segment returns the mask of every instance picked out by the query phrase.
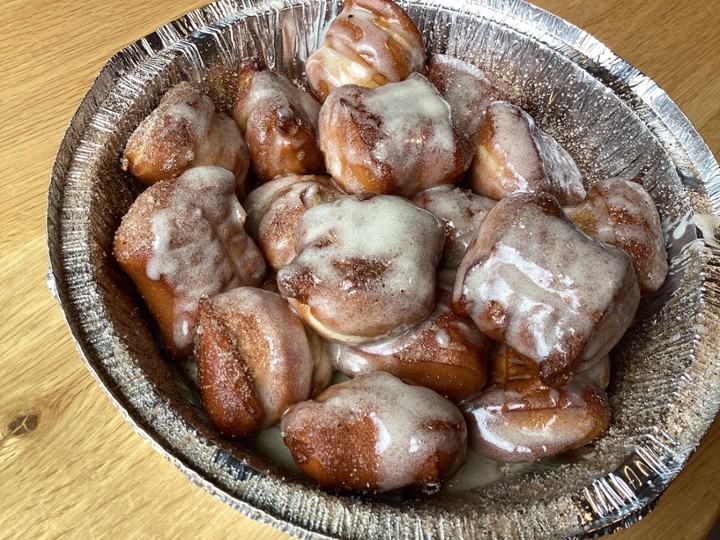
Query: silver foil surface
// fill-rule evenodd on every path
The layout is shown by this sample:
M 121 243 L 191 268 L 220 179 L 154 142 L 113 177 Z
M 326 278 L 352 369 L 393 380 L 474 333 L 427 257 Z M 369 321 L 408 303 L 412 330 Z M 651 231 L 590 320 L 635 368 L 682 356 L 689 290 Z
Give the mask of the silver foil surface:
M 604 533 L 629 525 L 651 509 L 655 500 L 681 469 L 716 416 L 720 403 L 720 246 L 718 238 L 720 203 L 720 168 L 699 135 L 674 103 L 650 80 L 583 31 L 536 7 L 517 0 L 422 0 L 401 2 L 422 31 L 429 53 L 444 52 L 480 66 L 508 82 L 539 125 L 557 138 L 576 159 L 588 183 L 613 175 L 641 176 L 660 210 L 670 258 L 670 276 L 661 291 L 644 300 L 636 323 L 612 353 L 614 368 L 609 394 L 615 411 L 611 427 L 589 451 L 569 457 L 538 462 L 529 469 L 473 490 L 452 490 L 429 499 L 361 498 L 325 493 L 302 478 L 263 459 L 251 447 L 221 439 L 204 418 L 194 386 L 179 367 L 168 361 L 157 343 L 150 318 L 132 284 L 111 257 L 112 235 L 142 186 L 119 168 L 120 156 L 128 136 L 174 83 L 189 79 L 227 109 L 232 105 L 235 68 L 242 57 L 260 56 L 272 67 L 302 82 L 304 59 L 320 45 L 325 28 L 342 6 L 329 0 L 218 1 L 179 19 L 119 52 L 103 68 L 72 120 L 57 155 L 48 196 L 47 220 L 50 282 L 83 359 L 129 423 L 194 482 L 237 509 L 300 538 L 582 538 Z

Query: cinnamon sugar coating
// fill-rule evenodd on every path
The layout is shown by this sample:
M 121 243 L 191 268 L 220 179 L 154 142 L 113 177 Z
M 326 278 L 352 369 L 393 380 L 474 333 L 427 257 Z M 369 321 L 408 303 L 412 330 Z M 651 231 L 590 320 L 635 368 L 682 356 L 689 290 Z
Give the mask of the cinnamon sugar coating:
M 331 178 L 325 176 L 309 175 L 290 175 L 277 178 L 264 184 L 252 191 L 244 201 L 248 216 L 246 226 L 249 233 L 256 241 L 263 253 L 269 266 L 275 271 L 292 261 L 297 254 L 295 244 L 295 233 L 300 219 L 307 209 L 321 202 L 325 202 L 341 195 L 340 191 L 335 188 Z
M 313 360 L 310 345 L 303 324 L 279 294 L 252 287 L 239 287 L 200 301 L 199 305 L 196 344 L 196 355 L 198 366 L 198 382 L 201 390 L 204 409 L 215 426 L 226 436 L 243 437 L 262 427 L 276 425 L 287 406 L 310 398 L 313 373 Z
M 305 66 L 308 79 L 315 93 L 323 100 L 335 89 L 343 85 L 352 84 L 367 87 L 378 87 L 390 82 L 400 82 L 412 73 L 424 71 L 425 51 L 421 35 L 414 23 L 403 9 L 390 0 L 349 0 L 344 3 L 343 10 L 332 22 L 326 34 L 322 46 L 307 59 Z
M 540 129 L 529 114 L 512 104 L 497 100 L 488 107 L 482 123 L 474 139 L 474 156 L 469 175 L 473 191 L 481 195 L 497 200 L 517 192 L 546 192 L 552 195 L 563 205 L 573 205 L 582 202 L 585 195 L 581 174 L 570 155 L 551 136 Z
M 609 425 L 611 413 L 605 390 L 609 369 L 609 359 L 607 355 L 583 364 L 580 370 L 561 386 L 556 388 L 546 385 L 542 380 L 536 363 L 504 345 L 496 344 L 491 353 L 488 389 L 461 405 L 467 422 L 469 445 L 477 452 L 492 459 L 507 462 L 525 462 L 553 455 L 584 445 L 598 437 Z
M 470 316 L 483 332 L 536 362 L 544 382 L 553 385 L 561 384 L 569 374 L 574 361 L 606 355 L 628 329 L 640 300 L 639 286 L 631 258 L 623 251 L 586 236 L 569 221 L 554 197 L 544 194 L 516 194 L 500 201 L 488 212 L 458 268 L 453 297 L 455 310 Z
M 369 341 L 393 332 L 400 332 L 419 322 L 432 312 L 435 299 L 435 270 L 442 250 L 443 227 L 435 217 L 404 199 L 393 196 L 367 194 L 361 197 L 344 197 L 309 208 L 300 219 L 296 235 L 297 258 L 277 272 L 278 288 L 309 326 L 326 338 L 336 341 L 356 343 Z
M 464 461 L 466 453 L 466 427 L 461 413 L 453 404 L 427 388 L 406 384 L 388 373 L 376 372 L 361 375 L 352 380 L 332 386 L 312 401 L 303 402 L 289 408 L 283 416 L 281 426 L 283 438 L 299 468 L 322 487 L 327 489 L 368 493 L 376 493 L 400 490 L 430 494 L 436 492 Z
M 297 86 L 285 76 L 267 69 L 256 60 L 245 60 L 239 68 L 236 99 L 234 103 L 233 116 L 246 138 L 250 151 L 252 171 L 261 182 L 266 182 L 278 176 L 292 174 L 321 174 L 325 172 L 324 160 L 317 141 L 318 130 L 317 126 L 320 103 L 315 97 Z
M 199 299 L 239 286 L 259 283 L 265 272 L 265 262 L 258 248 L 244 230 L 245 213 L 234 194 L 235 178 L 228 170 L 218 167 L 206 166 L 190 169 L 173 181 L 161 181 L 148 188 L 137 198 L 123 219 L 114 239 L 113 255 L 123 269 L 132 279 L 157 323 L 165 345 L 174 358 L 183 358 L 191 354 Z
M 168 90 L 152 113 L 144 119 L 128 140 L 121 163 L 122 167 L 147 185 L 160 181 L 174 179 L 190 168 L 205 165 L 216 165 L 231 171 L 235 177 L 238 197 L 244 195 L 244 185 L 250 162 L 250 158 L 246 142 L 234 121 L 222 112 L 217 112 L 212 99 L 187 82 L 181 82 Z
M 566 207 L 564 210 L 573 223 L 585 233 L 604 242 L 615 246 L 625 251 L 633 258 L 637 271 L 642 294 L 648 294 L 658 290 L 665 280 L 668 270 L 667 254 L 658 211 L 640 179 L 625 179 L 616 177 L 596 182 L 591 186 L 583 203 L 573 207 Z
M 464 135 L 452 120 L 449 106 L 423 75 L 413 74 L 404 81 L 373 89 L 352 85 L 340 87 L 330 94 L 321 108 L 319 124 L 321 147 L 324 153 L 327 169 L 342 189 L 349 193 L 373 192 L 411 197 L 423 190 L 442 184 L 453 184 L 461 179 L 470 162 L 470 150 Z

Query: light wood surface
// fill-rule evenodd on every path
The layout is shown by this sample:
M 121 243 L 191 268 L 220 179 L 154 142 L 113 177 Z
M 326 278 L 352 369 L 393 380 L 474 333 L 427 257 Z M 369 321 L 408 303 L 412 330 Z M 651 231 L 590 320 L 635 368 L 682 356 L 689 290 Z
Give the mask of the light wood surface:
M 187 11 L 202 5 L 204 1 L 88 0 L 2 0 L 0 8 L 0 242 L 0 537 L 59 537 L 256 538 L 262 540 L 288 538 L 283 533 L 241 515 L 191 483 L 128 426 L 84 367 L 70 338 L 60 312 L 46 286 L 45 215 L 46 194 L 54 155 L 71 116 L 106 60 L 119 49 Z M 538 0 L 538 4 L 588 31 L 660 84 L 684 111 L 715 153 L 720 156 L 720 14 L 720 1 Z M 613 536 L 618 539 L 663 538 L 705 539 L 720 513 L 720 422 L 716 422 L 692 460 L 664 494 L 655 510 L 638 524 Z

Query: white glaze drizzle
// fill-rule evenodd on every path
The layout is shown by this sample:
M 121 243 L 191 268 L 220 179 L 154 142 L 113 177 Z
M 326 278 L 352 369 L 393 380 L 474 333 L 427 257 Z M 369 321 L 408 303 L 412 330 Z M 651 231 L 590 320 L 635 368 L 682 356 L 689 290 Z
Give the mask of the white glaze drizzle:
M 491 151 L 501 159 L 495 161 L 496 171 L 483 173 L 482 181 L 491 184 L 496 183 L 502 194 L 507 195 L 518 192 L 536 192 L 545 191 L 553 195 L 563 204 L 576 204 L 582 201 L 585 195 L 581 174 L 572 158 L 557 142 L 554 138 L 540 129 L 530 115 L 518 107 L 503 101 L 495 101 L 488 108 L 485 122 L 491 122 L 492 130 Z M 477 149 L 480 159 L 493 163 L 489 150 L 481 144 Z
M 456 179 L 466 165 L 469 155 L 451 120 L 450 106 L 424 76 L 414 72 L 403 82 L 387 84 L 379 88 L 367 89 L 350 86 L 340 88 L 328 97 L 321 111 L 320 128 L 321 147 L 325 153 L 327 170 L 343 185 L 352 167 L 371 168 L 381 184 L 390 184 L 385 191 L 410 196 L 424 189 Z M 344 142 L 344 136 L 336 131 L 349 121 L 360 134 L 372 133 L 372 137 L 363 135 L 352 142 Z
M 478 396 L 464 403 L 463 409 L 470 418 L 470 443 L 477 451 L 486 451 L 494 457 L 503 456 L 510 461 L 531 461 L 535 458 L 556 453 L 574 447 L 603 425 L 607 420 L 602 411 L 602 393 L 605 387 L 609 370 L 609 359 L 607 355 L 600 358 L 582 362 L 578 367 L 580 371 L 566 383 L 557 388 L 545 386 L 538 380 L 531 386 L 532 376 L 524 370 L 518 371 L 516 375 L 498 384 L 493 384 Z
M 493 207 L 496 201 L 473 193 L 467 190 L 448 185 L 443 185 L 423 191 L 413 199 L 414 203 L 430 212 L 443 222 L 445 226 L 446 238 L 442 261 L 442 265 L 449 268 L 456 268 L 470 243 L 476 235 L 477 230 L 488 211 Z
M 306 68 L 311 84 L 316 86 L 319 81 L 325 81 L 331 90 L 345 84 L 356 84 L 368 87 L 376 87 L 382 85 L 385 81 L 396 82 L 401 80 L 410 72 L 422 70 L 424 63 L 424 48 L 422 42 L 416 34 L 411 31 L 412 21 L 407 17 L 402 20 L 393 20 L 356 5 L 352 2 L 348 2 L 341 13 L 328 30 L 323 45 L 307 59 Z M 388 44 L 393 41 L 402 47 L 402 58 L 398 59 L 396 55 L 389 52 Z M 358 29 L 363 39 L 356 39 Z M 394 47 L 395 54 L 399 48 Z
M 174 181 L 174 187 L 165 207 L 154 213 L 151 219 L 151 227 L 153 235 L 152 252 L 146 267 L 147 276 L 155 282 L 163 278 L 174 292 L 173 339 L 178 348 L 185 348 L 192 343 L 194 331 L 194 316 L 200 298 L 213 295 L 225 289 L 259 280 L 264 272 L 264 264 L 252 264 L 251 261 L 259 256 L 259 252 L 243 228 L 245 213 L 234 194 L 235 176 L 221 167 L 206 166 L 190 169 Z
M 659 216 L 656 206 L 643 186 L 635 181 L 615 177 L 599 181 L 592 186 L 585 201 L 579 205 L 564 209 L 572 221 L 576 221 L 576 215 L 582 221 L 587 219 L 584 214 L 589 212 L 593 218 L 591 225 L 593 238 L 623 249 L 628 246 L 627 252 L 636 260 L 640 282 L 649 291 L 657 290 L 663 283 L 668 272 L 667 254 Z M 641 246 L 640 254 L 633 246 Z
M 492 122 L 494 135 L 493 148 L 496 153 L 505 157 L 506 174 L 513 178 L 516 185 L 515 191 L 529 191 L 528 179 L 535 178 L 542 174 L 534 139 L 531 134 L 531 127 L 535 124 L 531 117 L 518 108 L 506 102 L 499 101 L 491 104 L 488 110 L 487 121 Z
M 380 139 L 371 152 L 372 157 L 380 161 L 390 163 L 395 170 L 402 170 L 401 164 L 393 161 L 409 153 L 414 155 L 428 148 L 452 152 L 455 146 L 454 135 L 451 124 L 449 104 L 441 98 L 433 86 L 422 75 L 414 74 L 401 83 L 388 84 L 365 95 L 362 104 L 374 115 L 379 117 L 384 137 Z M 430 138 L 423 134 L 423 130 L 430 126 Z
M 210 98 L 187 84 L 181 84 L 172 89 L 173 100 L 166 101 L 167 105 L 163 109 L 164 120 L 170 124 L 169 131 L 182 132 L 181 126 L 188 126 L 192 133 L 192 140 L 196 142 L 193 147 L 198 145 L 202 141 L 207 138 L 211 125 L 215 118 L 215 105 Z M 178 156 L 174 153 L 168 153 L 166 159 L 161 168 L 165 171 L 172 171 L 177 165 Z M 194 162 L 196 149 L 192 149 L 183 157 L 189 163 Z M 184 95 L 180 92 L 185 92 L 185 99 L 177 99 Z M 189 100 L 193 101 L 196 106 L 190 105 Z M 152 144 L 152 140 L 148 140 L 147 144 Z M 149 137 L 156 134 L 148 133 Z
M 456 58 L 441 54 L 436 54 L 431 57 L 428 77 L 435 86 L 439 88 L 442 96 L 451 105 L 453 117 L 466 134 L 471 137 L 477 132 L 484 117 L 486 110 L 490 103 L 499 98 L 501 92 L 495 88 L 484 72 L 475 66 L 462 61 Z
M 375 428 L 375 450 L 378 456 L 378 486 L 382 492 L 402 487 L 412 482 L 418 471 L 438 451 L 450 454 L 458 454 L 463 456 L 466 437 L 464 420 L 456 407 L 436 393 L 423 387 L 407 385 L 392 375 L 382 372 L 376 372 L 363 375 L 342 384 L 342 390 L 323 403 L 323 407 L 316 412 L 321 421 L 333 422 L 332 417 L 345 417 L 349 414 L 370 417 Z M 456 426 L 457 434 L 445 429 L 432 429 L 439 420 Z
M 268 70 L 264 70 L 254 74 L 247 93 L 241 107 L 236 107 L 236 112 L 240 112 L 240 120 L 245 120 L 259 107 L 269 106 L 277 108 L 278 114 L 293 117 L 296 111 L 305 115 L 306 119 L 315 130 L 317 129 L 317 120 L 321 104 L 314 97 L 295 85 L 292 81 L 280 74 Z
M 492 253 L 483 263 L 472 267 L 461 282 L 462 294 L 469 302 L 470 316 L 476 320 L 487 305 L 495 301 L 506 314 L 505 342 L 520 353 L 539 362 L 554 354 L 567 354 L 566 343 L 575 338 L 587 340 L 597 323 L 598 314 L 603 314 L 613 302 L 615 293 L 626 278 L 627 264 L 617 251 L 587 237 L 568 222 L 555 216 L 550 216 L 531 206 L 516 213 L 513 224 L 492 247 Z M 499 203 L 490 212 L 502 212 L 506 204 Z
M 243 202 L 243 206 L 247 213 L 246 227 L 249 234 L 256 239 L 261 220 L 276 198 L 278 193 L 297 182 L 299 177 L 296 175 L 289 175 L 276 178 L 268 182 L 262 184 L 250 192 Z
M 353 197 L 346 197 L 310 208 L 301 218 L 297 234 L 299 253 L 295 260 L 278 271 L 278 282 L 284 295 L 293 296 L 292 292 L 282 288 L 283 280 L 305 269 L 310 269 L 316 283 L 322 285 L 308 301 L 319 320 L 324 314 L 335 320 L 345 320 L 349 325 L 362 324 L 359 319 L 404 319 L 410 313 L 414 313 L 434 295 L 435 283 L 435 270 L 441 250 L 443 233 L 441 224 L 432 215 L 400 197 L 379 195 L 363 200 Z M 386 268 L 380 274 L 366 281 L 364 287 L 358 288 L 341 267 L 354 260 L 381 264 Z M 355 297 L 368 300 L 364 312 L 348 312 L 347 300 Z

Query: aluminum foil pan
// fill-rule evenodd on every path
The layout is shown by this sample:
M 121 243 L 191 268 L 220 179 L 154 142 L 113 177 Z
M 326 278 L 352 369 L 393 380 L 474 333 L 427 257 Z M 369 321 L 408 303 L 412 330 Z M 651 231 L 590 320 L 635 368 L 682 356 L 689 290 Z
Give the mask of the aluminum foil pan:
M 198 484 L 242 512 L 302 538 L 376 538 L 587 537 L 629 525 L 650 510 L 658 496 L 681 469 L 714 419 L 720 404 L 720 246 L 717 235 L 720 205 L 720 169 L 707 147 L 677 106 L 651 81 L 584 32 L 549 13 L 519 1 L 481 0 L 420 0 L 401 3 L 418 25 L 430 52 L 445 52 L 487 69 L 508 82 L 539 124 L 562 142 L 577 160 L 588 182 L 617 174 L 642 176 L 660 211 L 672 262 L 666 286 L 644 302 L 637 323 L 613 352 L 614 373 L 609 392 L 615 410 L 611 428 L 589 451 L 536 463 L 527 471 L 502 474 L 498 481 L 473 489 L 457 488 L 432 498 L 407 500 L 349 497 L 325 493 L 293 473 L 264 459 L 253 447 L 221 440 L 202 414 L 196 389 L 178 366 L 166 360 L 155 339 L 151 321 L 132 284 L 110 256 L 113 234 L 141 186 L 119 168 L 119 157 L 128 136 L 172 84 L 189 79 L 227 108 L 233 100 L 233 75 L 240 58 L 260 55 L 270 66 L 302 81 L 304 60 L 321 42 L 323 31 L 342 6 L 330 0 L 219 1 L 183 17 L 121 51 L 104 67 L 74 116 L 57 155 L 48 196 L 48 246 L 51 265 L 50 281 L 82 357 L 130 424 Z

